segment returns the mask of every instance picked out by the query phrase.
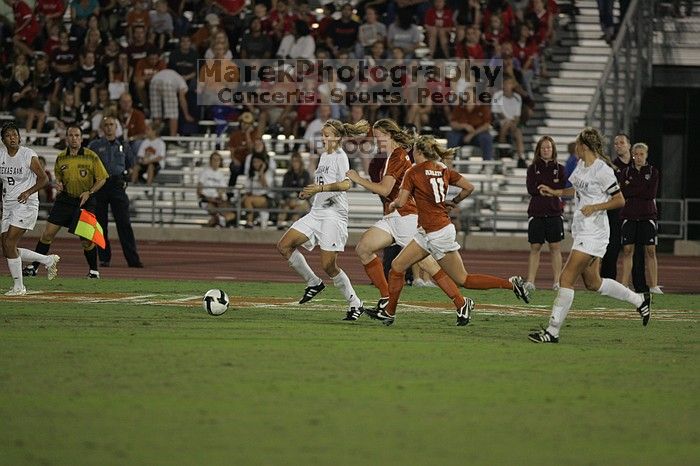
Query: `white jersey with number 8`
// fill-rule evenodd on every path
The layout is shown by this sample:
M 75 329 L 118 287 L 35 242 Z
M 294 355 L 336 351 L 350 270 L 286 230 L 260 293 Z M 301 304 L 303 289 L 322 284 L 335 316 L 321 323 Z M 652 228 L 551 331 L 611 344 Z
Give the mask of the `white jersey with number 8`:
M 36 183 L 36 175 L 31 168 L 32 157 L 38 157 L 35 151 L 21 145 L 14 156 L 10 156 L 6 148 L 0 148 L 0 179 L 2 182 L 2 189 L 3 209 L 7 209 L 18 204 L 18 198 L 21 193 L 33 187 Z M 27 205 L 38 207 L 39 203 L 38 193 L 34 193 L 28 198 Z

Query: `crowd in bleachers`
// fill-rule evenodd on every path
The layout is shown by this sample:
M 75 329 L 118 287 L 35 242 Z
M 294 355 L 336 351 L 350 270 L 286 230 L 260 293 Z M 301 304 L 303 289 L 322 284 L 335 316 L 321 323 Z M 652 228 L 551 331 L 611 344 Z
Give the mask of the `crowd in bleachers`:
M 116 116 L 122 125 L 117 132 L 141 154 L 139 172 L 131 180 L 152 182 L 163 162 L 159 144 L 148 143 L 148 151 L 138 151 L 144 140 L 154 141 L 161 135 L 195 135 L 202 132 L 199 120 L 219 121 L 217 132 L 230 130 L 231 182 L 245 173 L 263 133 L 312 138 L 323 120 L 330 116 L 344 120 L 390 117 L 402 124 L 437 132 L 443 127 L 450 146 L 473 145 L 479 147 L 484 159 L 493 159 L 495 142 L 512 142 L 516 156 L 525 157 L 521 129 L 534 106 L 533 85 L 538 76 L 546 76 L 547 47 L 554 39 L 554 23 L 559 11 L 555 0 L 365 0 L 344 4 L 314 0 L 127 0 L 39 0 L 32 9 L 24 0 L 4 0 L 12 9 L 13 17 L 0 23 L 0 113 L 14 117 L 26 130 L 30 144 L 45 145 L 45 138 L 31 135 L 53 133 L 62 138 L 66 125 L 78 122 L 91 137 L 100 136 L 100 121 L 104 115 Z M 373 108 L 343 105 L 303 104 L 296 106 L 199 106 L 197 96 L 197 58 L 270 58 L 275 56 L 289 58 L 446 58 L 503 59 L 505 75 L 503 111 L 494 112 L 487 106 L 392 106 Z M 269 167 L 266 152 L 258 148 L 259 158 Z M 54 145 L 58 150 L 66 146 L 62 139 Z M 324 98 L 323 84 L 316 90 Z

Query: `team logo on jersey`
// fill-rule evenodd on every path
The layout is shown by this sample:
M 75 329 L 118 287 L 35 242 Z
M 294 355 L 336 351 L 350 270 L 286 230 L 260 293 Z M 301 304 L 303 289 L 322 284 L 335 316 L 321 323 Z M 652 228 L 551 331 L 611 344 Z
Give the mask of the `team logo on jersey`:
M 645 177 L 646 180 L 648 181 L 650 178 L 650 174 L 646 174 Z
M 60 170 L 63 171 L 67 170 L 68 169 L 68 165 L 61 165 Z
M 87 170 L 85 169 L 80 169 L 79 173 L 81 177 L 86 177 L 87 175 Z

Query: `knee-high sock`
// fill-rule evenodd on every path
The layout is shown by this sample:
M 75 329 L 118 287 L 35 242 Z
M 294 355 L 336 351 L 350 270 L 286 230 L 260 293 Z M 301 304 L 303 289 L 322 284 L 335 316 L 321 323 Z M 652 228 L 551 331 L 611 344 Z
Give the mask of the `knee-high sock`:
M 386 308 L 386 313 L 389 315 L 395 315 L 399 297 L 405 282 L 405 272 L 395 272 L 392 268 L 389 273 L 388 287 L 389 289 L 389 301 Z
M 432 276 L 433 280 L 453 302 L 458 309 L 464 305 L 465 301 L 454 281 L 444 272 L 441 268 L 437 273 Z
M 14 284 L 14 289 L 21 289 L 24 285 L 23 286 L 22 263 L 22 259 L 19 257 L 15 258 L 7 258 L 7 262 L 10 273 L 13 279 Z
M 356 294 L 348 277 L 344 271 L 340 270 L 339 274 L 334 277 L 332 277 L 334 285 L 338 288 L 348 302 L 351 307 L 359 308 L 364 304 L 362 302 Z
M 322 281 L 313 271 L 309 266 L 304 256 L 299 251 L 295 249 L 288 260 L 289 265 L 306 281 L 308 286 L 318 286 Z
M 24 248 L 18 248 L 19 253 L 22 261 L 24 263 L 34 262 L 39 263 L 45 266 L 51 264 L 51 259 L 46 255 L 41 254 Z
M 602 295 L 607 296 L 633 304 L 635 307 L 639 307 L 643 302 L 642 296 L 636 293 L 614 280 L 605 278 L 602 282 L 601 286 L 598 291 Z
M 560 288 L 557 297 L 554 302 L 552 312 L 547 330 L 553 336 L 558 337 L 560 329 L 571 307 L 574 296 L 574 290 L 567 288 Z
M 471 289 L 492 289 L 496 288 L 512 290 L 513 286 L 508 280 L 489 275 L 477 274 L 468 274 L 467 278 L 463 284 L 464 288 Z
M 90 271 L 98 271 L 97 258 L 97 248 L 93 243 L 89 249 L 84 249 L 84 255 L 88 263 Z
M 373 260 L 367 264 L 363 265 L 368 276 L 371 280 L 374 285 L 379 291 L 381 297 L 389 297 L 389 292 L 388 283 L 386 278 L 384 274 L 383 267 L 381 262 L 376 255 Z
M 35 248 L 35 252 L 42 255 L 48 255 L 49 250 L 51 245 L 51 243 L 45 243 L 40 240 L 39 240 Z M 32 265 L 33 265 L 35 269 L 37 268 L 40 263 L 39 261 L 35 261 Z

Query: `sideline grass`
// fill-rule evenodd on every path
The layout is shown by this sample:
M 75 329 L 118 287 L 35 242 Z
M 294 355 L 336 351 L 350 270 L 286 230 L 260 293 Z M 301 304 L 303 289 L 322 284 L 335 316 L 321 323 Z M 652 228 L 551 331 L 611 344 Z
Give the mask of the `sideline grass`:
M 664 295 L 654 301 L 657 308 L 686 310 L 688 321 L 654 320 L 644 329 L 638 320 L 576 319 L 576 309 L 625 306 L 591 293 L 578 293 L 560 345 L 538 346 L 525 341 L 527 330 L 547 321 L 544 317 L 478 315 L 479 303 L 518 304 L 513 295 L 500 291 L 468 292 L 478 302 L 474 322 L 465 328 L 453 327 L 454 315 L 405 311 L 389 329 L 365 318 L 355 324 L 343 323 L 338 291 L 330 288 L 319 296 L 330 309 L 290 307 L 232 309 L 221 317 L 211 318 L 200 308 L 159 305 L 60 303 L 33 296 L 26 300 L 0 301 L 2 363 L 0 367 L 0 464 L 233 464 L 237 465 L 380 464 L 692 464 L 700 457 L 698 323 L 700 296 Z M 93 281 L 62 279 L 53 284 L 40 280 L 27 281 L 31 288 L 97 296 L 101 293 L 153 294 L 157 297 L 198 296 L 211 287 L 220 287 L 237 296 L 299 298 L 301 285 L 117 280 Z M 405 300 L 446 302 L 437 289 L 405 289 Z M 554 293 L 540 292 L 533 304 L 549 307 Z M 369 287 L 356 287 L 359 294 L 377 297 Z

